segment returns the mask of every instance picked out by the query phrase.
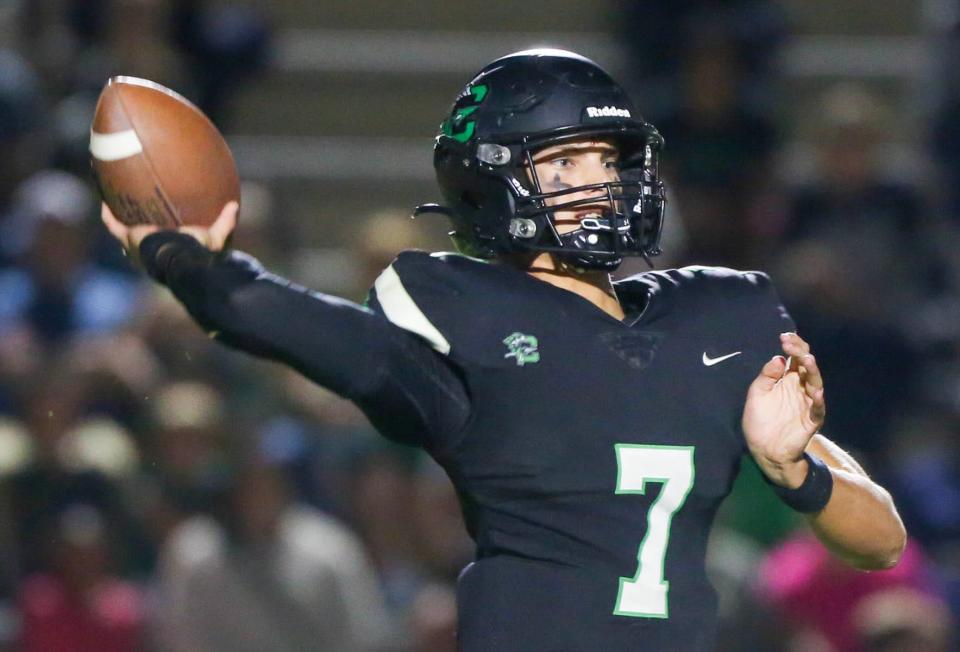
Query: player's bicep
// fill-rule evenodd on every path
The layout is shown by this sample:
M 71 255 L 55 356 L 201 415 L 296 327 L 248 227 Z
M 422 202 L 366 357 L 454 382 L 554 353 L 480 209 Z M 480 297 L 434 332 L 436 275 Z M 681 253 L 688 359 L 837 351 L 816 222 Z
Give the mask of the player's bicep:
M 418 336 L 389 324 L 393 341 L 388 347 L 384 347 L 371 364 L 376 366 L 377 372 L 366 376 L 367 384 L 357 387 L 352 398 L 382 434 L 401 443 L 420 445 L 432 451 L 439 452 L 462 430 L 470 415 L 470 401 L 466 386 L 460 375 L 448 359 L 434 350 Z

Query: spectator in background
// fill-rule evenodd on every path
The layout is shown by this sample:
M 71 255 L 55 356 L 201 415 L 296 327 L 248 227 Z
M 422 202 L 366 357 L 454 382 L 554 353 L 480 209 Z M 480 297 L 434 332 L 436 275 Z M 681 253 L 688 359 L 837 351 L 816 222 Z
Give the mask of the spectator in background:
M 941 600 L 924 592 L 910 589 L 891 589 L 871 596 L 861 601 L 854 613 L 853 619 L 859 644 L 864 652 L 951 652 L 954 626 L 949 612 Z
M 804 533 L 772 550 L 760 566 L 759 587 L 761 599 L 779 613 L 783 627 L 781 634 L 789 641 L 787 649 L 800 651 L 821 650 L 828 652 L 870 652 L 882 650 L 909 650 L 913 652 L 939 652 L 949 649 L 949 636 L 953 626 L 946 604 L 936 591 L 930 566 L 915 543 L 908 546 L 898 566 L 892 570 L 864 573 L 850 569 L 831 557 L 812 537 Z M 916 647 L 898 647 L 892 642 L 904 640 L 923 641 Z
M 831 403 L 828 429 L 839 441 L 863 451 L 870 466 L 887 446 L 891 421 L 911 398 L 922 362 L 909 343 L 906 317 L 928 291 L 927 281 L 936 274 L 937 258 L 928 254 L 924 228 L 930 215 L 919 191 L 902 181 L 902 174 L 888 180 L 879 155 L 886 140 L 889 121 L 880 98 L 865 88 L 845 84 L 828 89 L 810 113 L 815 124 L 810 126 L 817 144 L 815 178 L 789 191 L 787 219 L 782 237 L 783 246 L 773 266 L 786 302 L 800 329 L 817 349 L 818 358 L 838 392 Z
M 955 63 L 960 52 L 960 16 L 957 12 L 957 0 L 948 0 L 942 4 L 952 18 L 951 23 L 942 38 L 933 42 L 937 47 L 934 53 L 937 78 L 934 88 L 937 94 L 938 105 L 930 125 L 929 146 L 939 166 L 940 183 L 938 189 L 942 197 L 942 204 L 951 221 L 956 224 L 960 218 L 960 74 Z
M 428 576 L 452 585 L 462 570 L 472 561 L 474 554 L 472 542 L 467 534 L 458 497 L 452 484 L 439 465 L 430 458 L 421 455 L 414 479 L 413 510 L 413 519 L 418 556 Z
M 45 352 L 41 342 L 34 332 L 26 324 L 19 327 L 0 329 L 0 414 L 16 414 L 18 410 L 17 402 L 24 386 L 29 384 L 29 380 L 38 374 L 44 363 Z
M 129 543 L 137 538 L 135 522 L 130 514 L 120 486 L 100 471 L 72 455 L 85 449 L 69 444 L 86 411 L 84 387 L 61 368 L 51 365 L 53 378 L 38 378 L 22 391 L 22 411 L 24 424 L 31 437 L 32 451 L 30 462 L 5 479 L 2 487 L 3 495 L 9 502 L 10 514 L 14 520 L 20 576 L 46 568 L 38 542 L 46 540 L 51 514 L 59 514 L 73 504 L 84 504 L 96 509 L 122 535 L 112 555 L 121 569 L 128 561 Z
M 152 399 L 154 428 L 148 453 L 154 463 L 158 481 L 165 486 L 168 496 L 174 500 L 173 508 L 185 516 L 197 511 L 210 509 L 215 495 L 222 490 L 230 475 L 231 428 L 226 419 L 225 407 L 222 395 L 212 386 L 197 381 L 176 381 L 161 388 Z
M 633 75 L 627 84 L 642 101 L 644 117 L 658 125 L 671 153 L 662 161 L 662 173 L 669 187 L 673 219 L 668 221 L 664 237 L 672 247 L 665 247 L 670 266 L 717 263 L 751 268 L 760 267 L 771 210 L 772 157 L 779 138 L 772 117 L 777 97 L 773 66 L 787 31 L 786 12 L 780 3 L 763 0 L 682 0 L 665 3 L 654 0 L 638 0 L 624 4 L 624 41 Z
M 98 90 L 107 76 L 118 74 L 134 74 L 169 85 L 175 81 L 180 70 L 178 59 L 163 37 L 170 14 L 168 3 L 163 0 L 32 0 L 24 3 L 20 11 L 20 26 L 21 46 L 44 79 L 46 87 L 60 98 L 77 91 Z
M 889 454 L 897 457 L 898 463 L 890 466 L 887 474 L 890 479 L 890 489 L 897 499 L 904 519 L 912 538 L 918 541 L 936 557 L 945 558 L 956 556 L 954 549 L 960 539 L 960 446 L 957 442 L 956 433 L 958 423 L 957 416 L 928 408 L 908 415 L 899 421 L 895 441 L 910 441 L 910 447 L 896 446 Z
M 660 0 L 634 0 L 624 4 L 624 40 L 630 54 L 630 69 L 636 72 L 633 83 L 639 91 L 636 95 L 643 97 L 648 119 L 657 125 L 678 106 L 682 92 L 676 86 L 683 60 L 689 51 L 707 40 L 725 39 L 734 50 L 744 73 L 745 97 L 762 101 L 771 94 L 772 67 L 777 58 L 775 54 L 786 36 L 787 26 L 786 12 L 781 3 L 764 0 L 673 0 L 667 4 Z
M 22 618 L 20 641 L 22 652 L 135 652 L 142 649 L 145 620 L 145 599 L 138 588 L 114 575 L 111 568 L 112 558 L 109 525 L 104 514 L 89 505 L 73 504 L 65 507 L 56 516 L 50 536 L 42 538 L 50 549 L 51 563 L 45 569 L 26 578 L 21 588 L 19 601 Z
M 109 271 L 89 262 L 87 219 L 94 207 L 93 195 L 87 184 L 70 174 L 53 170 L 45 170 L 35 174 L 21 184 L 15 193 L 11 215 L 7 218 L 5 245 L 21 266 L 0 271 L 0 332 L 26 322 L 43 341 L 54 342 L 76 332 L 100 332 L 114 329 L 131 319 L 137 306 L 139 282 L 127 275 Z
M 266 16 L 255 7 L 236 4 L 209 3 L 205 0 L 174 0 L 171 14 L 173 41 L 190 63 L 188 67 L 197 93 L 197 104 L 214 122 L 222 127 L 226 119 L 225 104 L 238 85 L 263 69 L 269 57 L 270 31 Z
M 254 458 L 242 466 L 230 486 L 219 518 L 193 516 L 176 529 L 163 548 L 159 570 L 160 602 L 157 629 L 160 648 L 172 652 L 260 652 L 267 649 L 276 652 L 361 652 L 384 649 L 391 632 L 373 570 L 359 541 L 337 521 L 300 503 L 290 495 L 285 477 L 274 467 Z
M 236 389 L 236 385 L 251 380 L 238 371 L 236 365 L 230 365 L 230 355 L 220 347 L 210 346 L 209 338 L 190 321 L 189 317 L 168 293 L 156 292 L 147 287 L 142 295 L 142 302 L 136 319 L 131 325 L 131 334 L 142 339 L 144 344 L 155 358 L 165 379 L 189 380 L 217 386 L 220 390 L 230 392 Z
M 383 583 L 389 608 L 401 612 L 408 608 L 424 581 L 422 568 L 418 562 L 416 551 L 416 529 L 413 521 L 414 471 L 415 452 L 370 438 L 358 445 L 349 469 L 349 484 L 344 493 L 349 497 L 348 513 L 350 522 L 366 544 Z
M 661 133 L 670 144 L 671 156 L 664 161 L 664 174 L 673 187 L 673 194 L 680 197 L 687 242 L 686 257 L 702 264 L 713 264 L 720 260 L 727 265 L 749 267 L 755 263 L 749 246 L 756 240 L 749 231 L 756 202 L 770 183 L 769 171 L 772 153 L 777 141 L 775 128 L 770 120 L 743 101 L 744 75 L 741 62 L 731 42 L 720 38 L 696 43 L 685 51 L 682 61 L 680 101 L 660 124 Z
M 85 415 L 109 417 L 126 427 L 137 431 L 138 439 L 142 436 L 149 405 L 145 403 L 156 391 L 164 376 L 165 371 L 153 353 L 135 333 L 125 331 L 73 338 L 60 354 L 56 363 L 84 390 Z M 139 440 L 138 445 L 145 443 Z
M 943 585 L 954 616 L 960 621 L 960 498 L 960 446 L 957 441 L 956 433 L 959 422 L 957 413 L 924 406 L 898 421 L 893 440 L 894 444 L 886 456 L 897 463 L 887 465 L 886 475 L 890 490 L 900 506 L 904 521 L 912 538 L 922 544 L 937 567 L 937 573 Z
M 870 292 L 857 283 L 858 270 L 853 268 L 849 253 L 856 240 L 846 241 L 819 241 L 798 243 L 785 250 L 777 264 L 779 271 L 774 275 L 785 280 L 781 285 L 785 301 L 801 332 L 817 347 L 819 362 L 837 388 L 837 397 L 831 401 L 830 421 L 824 428 L 845 445 L 863 452 L 863 463 L 868 467 L 875 465 L 880 455 L 888 449 L 891 422 L 913 397 L 916 375 L 921 372 L 920 360 L 911 349 L 902 332 L 879 319 L 877 312 L 888 308 L 886 292 Z M 880 276 L 892 278 L 886 270 Z
M 18 420 L 7 417 L 0 417 L 0 557 L 4 562 L 0 567 L 0 650 L 5 650 L 15 637 L 11 626 L 13 609 L 12 604 L 15 599 L 19 582 L 21 568 L 18 535 L 19 524 L 13 515 L 10 497 L 6 490 L 9 478 L 30 465 L 34 454 L 34 446 L 27 428 Z
M 918 238 L 929 217 L 929 210 L 919 189 L 906 180 L 911 178 L 900 170 L 884 165 L 882 146 L 888 142 L 894 126 L 888 109 L 881 98 L 864 86 L 842 83 L 827 90 L 813 109 L 811 130 L 816 146 L 816 171 L 813 180 L 790 191 L 789 214 L 784 236 L 786 243 L 815 237 L 857 244 L 857 256 L 848 262 L 868 273 L 897 264 L 893 270 L 901 279 L 910 279 L 910 269 L 920 262 Z M 895 250 L 903 254 L 898 257 L 890 257 Z
M 397 251 L 408 249 L 424 248 L 430 241 L 430 232 L 423 220 L 413 220 L 408 209 L 386 208 L 368 215 L 356 238 L 359 244 L 359 249 L 355 255 L 359 260 L 360 268 L 357 283 L 358 288 L 364 288 L 358 292 L 366 292 L 372 285 L 379 273 L 395 259 Z M 438 249 L 449 246 L 449 241 L 435 243 Z
M 9 222 L 10 204 L 14 192 L 27 177 L 44 166 L 51 151 L 51 147 L 45 127 L 46 103 L 41 91 L 39 79 L 26 61 L 16 53 L 5 49 L 0 49 L 0 148 L 4 155 L 0 158 L 0 269 L 13 263 L 13 252 L 9 251 Z

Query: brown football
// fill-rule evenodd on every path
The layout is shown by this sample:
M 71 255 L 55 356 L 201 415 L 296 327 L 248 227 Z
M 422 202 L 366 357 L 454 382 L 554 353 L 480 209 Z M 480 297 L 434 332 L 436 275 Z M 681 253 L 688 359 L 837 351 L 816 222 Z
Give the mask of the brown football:
M 118 219 L 129 225 L 148 223 L 171 229 L 183 225 L 210 226 L 228 200 L 239 201 L 239 181 L 235 163 L 226 142 L 211 121 L 193 104 L 172 90 L 151 81 L 119 75 L 109 80 L 100 95 L 91 127 L 90 150 L 92 165 L 102 196 Z

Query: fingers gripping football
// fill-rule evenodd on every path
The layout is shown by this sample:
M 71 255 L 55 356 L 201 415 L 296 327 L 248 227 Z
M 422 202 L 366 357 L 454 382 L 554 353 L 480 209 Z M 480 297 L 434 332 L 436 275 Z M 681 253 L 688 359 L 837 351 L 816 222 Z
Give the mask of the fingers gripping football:
M 224 249 L 230 236 L 237 225 L 237 217 L 239 206 L 237 202 L 231 201 L 224 206 L 217 218 L 209 227 L 193 226 L 185 226 L 177 229 L 181 232 L 191 235 L 211 251 L 220 251 Z
M 236 226 L 239 204 L 233 200 L 225 205 L 216 219 L 209 227 L 193 226 L 180 227 L 177 231 L 190 235 L 203 245 L 212 251 L 219 251 L 223 249 Z M 110 233 L 121 245 L 131 259 L 137 262 L 140 243 L 149 235 L 160 230 L 158 226 L 150 224 L 126 225 L 117 218 L 106 203 L 102 203 L 101 210 L 102 221 Z
M 101 217 L 104 224 L 110 233 L 122 246 L 126 255 L 132 259 L 135 263 L 139 262 L 138 252 L 140 242 L 149 235 L 159 230 L 157 226 L 149 224 L 142 224 L 129 226 L 120 221 L 104 201 L 101 205 Z

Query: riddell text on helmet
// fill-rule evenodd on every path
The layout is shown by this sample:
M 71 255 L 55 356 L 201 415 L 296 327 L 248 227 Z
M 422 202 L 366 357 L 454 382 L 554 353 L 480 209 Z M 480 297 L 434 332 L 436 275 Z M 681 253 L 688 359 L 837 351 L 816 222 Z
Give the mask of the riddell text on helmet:
M 629 110 L 610 106 L 599 107 L 586 107 L 587 116 L 591 118 L 604 117 L 623 117 L 628 118 L 632 116 Z

